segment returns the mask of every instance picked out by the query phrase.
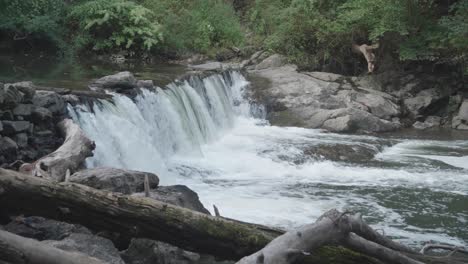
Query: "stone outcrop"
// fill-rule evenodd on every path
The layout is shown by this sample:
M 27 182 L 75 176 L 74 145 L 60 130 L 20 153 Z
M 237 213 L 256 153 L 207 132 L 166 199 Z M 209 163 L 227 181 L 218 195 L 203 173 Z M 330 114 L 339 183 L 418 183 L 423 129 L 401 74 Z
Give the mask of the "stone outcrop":
M 125 72 L 120 72 L 113 75 L 105 76 L 101 78 L 96 80 L 88 86 L 92 90 L 96 90 L 109 89 L 114 90 L 118 92 L 123 90 L 132 89 L 137 87 L 137 80 L 132 73 L 127 71 L 123 71 Z
M 32 82 L 19 82 L 10 84 L 0 85 L 0 166 L 4 167 L 8 167 L 14 162 L 18 160 L 26 162 L 33 161 L 51 152 L 60 145 L 63 140 L 57 130 L 55 124 L 66 114 L 66 105 L 61 96 L 54 92 L 46 91 L 37 91 Z M 21 164 L 16 163 L 15 167 Z
M 297 125 L 312 128 L 321 128 L 336 132 L 383 132 L 398 129 L 401 125 L 398 121 L 401 111 L 397 98 L 389 94 L 375 90 L 368 86 L 360 86 L 350 78 L 341 75 L 315 72 L 307 73 L 301 73 L 297 71 L 295 66 L 287 65 L 285 66 L 268 68 L 260 70 L 250 71 L 251 75 L 268 80 L 267 85 L 259 86 L 254 84 L 253 97 L 267 106 L 268 118 L 272 124 L 281 125 Z
M 120 169 L 112 168 L 91 168 L 93 169 L 88 169 L 77 172 L 70 176 L 70 181 L 86 185 L 98 189 L 108 190 L 114 192 L 119 192 L 125 194 L 131 194 L 137 192 L 142 192 L 144 189 L 144 184 L 145 176 L 148 176 L 150 187 L 152 189 L 156 188 L 159 183 L 159 179 L 155 174 L 151 173 Z
M 458 114 L 453 118 L 452 125 L 453 128 L 463 130 L 468 130 L 468 99 L 465 99 L 461 105 L 459 109 Z
M 173 186 L 159 186 L 158 188 L 150 190 L 150 198 L 160 201 L 175 205 L 186 208 L 206 214 L 210 214 L 200 201 L 197 193 L 192 190 L 186 186 L 182 185 L 175 185 Z M 135 193 L 134 196 L 145 196 L 145 193 Z

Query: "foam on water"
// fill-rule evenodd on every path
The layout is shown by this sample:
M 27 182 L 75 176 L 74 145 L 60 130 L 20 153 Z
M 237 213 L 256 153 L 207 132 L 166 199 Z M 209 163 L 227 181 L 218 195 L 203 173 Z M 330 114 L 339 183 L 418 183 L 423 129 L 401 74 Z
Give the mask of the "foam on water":
M 296 227 L 313 221 L 325 211 L 332 208 L 348 209 L 362 212 L 370 223 L 395 235 L 408 245 L 432 239 L 462 245 L 468 236 L 468 206 L 462 206 L 468 202 L 468 144 L 464 141 L 434 141 L 400 140 L 395 144 L 389 140 L 368 136 L 331 134 L 318 130 L 269 126 L 264 119 L 264 110 L 243 98 L 249 84 L 239 72 L 231 72 L 202 78 L 197 78 L 173 83 L 164 89 L 145 90 L 133 100 L 121 95 L 114 94 L 114 103 L 102 102 L 91 107 L 81 106 L 69 109 L 72 116 L 96 143 L 95 156 L 88 160 L 88 167 L 109 166 L 154 172 L 161 176 L 161 184 L 186 184 L 197 192 L 205 206 L 209 209 L 216 203 L 222 215 L 241 220 L 288 228 Z M 374 159 L 361 163 L 337 162 L 305 156 L 305 147 L 338 143 L 344 145 L 364 147 L 378 153 Z

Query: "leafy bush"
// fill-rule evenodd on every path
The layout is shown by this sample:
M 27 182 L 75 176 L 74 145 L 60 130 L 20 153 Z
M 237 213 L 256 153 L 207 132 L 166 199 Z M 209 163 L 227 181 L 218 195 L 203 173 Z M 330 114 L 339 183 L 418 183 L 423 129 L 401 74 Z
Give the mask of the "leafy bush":
M 65 46 L 65 35 L 66 29 L 63 25 L 63 18 L 66 13 L 66 6 L 62 0 L 10 0 L 0 2 L 0 30 L 6 31 L 11 33 L 12 39 L 44 39 L 57 47 L 62 48 Z
M 158 1 L 152 0 L 144 0 L 141 4 L 153 11 L 157 15 L 157 19 L 163 27 L 163 33 L 165 37 L 164 49 L 176 51 L 183 53 L 192 51 L 199 52 L 209 52 L 211 49 L 239 45 L 243 42 L 243 34 L 239 20 L 234 11 L 232 5 L 222 0 L 194 0 L 190 1 L 184 0 L 162 0 Z
M 131 1 L 119 0 L 114 1 L 100 0 L 94 0 L 75 6 L 70 14 L 70 18 L 78 23 L 78 27 L 80 31 L 85 37 L 82 38 L 82 45 L 91 45 L 94 50 L 99 51 L 134 50 L 138 51 L 145 50 L 150 50 L 162 41 L 162 34 L 160 25 L 153 20 L 153 13 L 148 9 Z

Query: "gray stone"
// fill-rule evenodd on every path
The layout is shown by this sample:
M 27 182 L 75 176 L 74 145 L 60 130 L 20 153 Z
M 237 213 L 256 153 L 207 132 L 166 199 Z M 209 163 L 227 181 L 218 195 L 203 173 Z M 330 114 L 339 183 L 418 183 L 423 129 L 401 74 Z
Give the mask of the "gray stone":
M 15 135 L 16 142 L 19 148 L 24 148 L 28 146 L 28 137 L 26 133 L 20 133 Z
M 66 102 L 71 104 L 74 105 L 78 104 L 80 102 L 80 98 L 76 95 L 72 94 L 64 94 L 66 95 L 62 95 L 62 97 Z
M 32 112 L 32 122 L 37 124 L 42 122 L 45 121 L 51 120 L 53 116 L 52 112 L 48 109 L 43 107 L 35 107 Z
M 58 94 L 54 92 L 50 91 L 37 91 L 35 97 L 33 98 L 33 102 L 34 106 L 47 108 L 52 114 L 62 114 L 66 113 L 66 105 L 64 99 Z
M 150 198 L 178 206 L 186 208 L 206 214 L 210 214 L 200 201 L 197 193 L 192 190 L 186 186 L 182 185 L 175 185 L 173 186 L 160 186 L 156 189 L 152 189 L 150 193 Z M 132 195 L 141 197 L 145 195 L 144 193 L 136 193 Z
M 374 158 L 374 156 L 378 153 L 378 149 L 359 144 L 353 145 L 342 144 L 336 143 L 338 144 L 321 144 L 307 147 L 303 152 L 305 156 L 309 156 L 317 160 L 336 161 L 357 162 L 359 163 L 366 162 Z
M 22 81 L 24 82 L 19 82 L 11 84 L 10 85 L 14 86 L 17 90 L 23 93 L 24 95 L 23 101 L 26 102 L 31 102 L 31 101 L 35 94 L 36 90 L 32 82 L 28 81 Z
M 73 233 L 77 233 L 92 234 L 89 230 L 83 226 L 61 222 L 36 216 L 24 217 L 19 216 L 5 226 L 5 230 L 12 233 L 25 237 L 31 238 L 42 241 L 43 240 L 59 240 L 63 239 Z
M 283 66 L 286 62 L 286 60 L 282 55 L 276 54 L 274 54 L 265 59 L 257 65 L 255 69 L 257 70 L 261 70 L 270 68 L 274 68 Z
M 396 97 L 381 91 L 375 90 L 370 86 L 356 86 L 351 79 L 337 74 L 321 73 L 298 73 L 295 66 L 289 65 L 280 67 L 254 71 L 250 73 L 256 78 L 269 80 L 264 82 L 252 83 L 253 98 L 266 106 L 268 112 L 267 117 L 273 125 L 302 126 L 310 128 L 322 128 L 336 132 L 382 132 L 396 130 L 402 125 L 398 122 L 391 122 L 392 119 L 401 115 L 401 110 Z
M 136 87 L 137 85 L 137 81 L 133 74 L 127 71 L 123 71 L 125 72 L 120 72 L 113 75 L 106 76 L 99 79 L 90 84 L 89 87 L 94 90 L 105 89 L 131 89 Z
M 4 97 L 3 104 L 9 107 L 13 107 L 22 102 L 25 96 L 24 93 L 23 93 L 17 89 L 14 85 L 10 84 L 6 84 L 4 87 Z
M 93 169 L 88 169 L 77 172 L 70 176 L 70 181 L 89 186 L 94 188 L 129 194 L 137 192 L 142 192 L 144 189 L 144 179 L 147 174 L 151 188 L 156 188 L 159 183 L 159 179 L 155 174 L 151 173 L 120 169 L 112 168 L 91 168 Z
M 459 118 L 463 121 L 467 123 L 468 123 L 468 99 L 467 99 L 463 101 L 459 109 L 458 114 Z
M 126 264 L 146 264 L 150 263 L 157 264 L 232 264 L 236 261 L 217 261 L 214 257 L 207 255 L 202 255 L 181 249 L 172 245 L 157 241 L 137 238 L 131 241 L 129 248 L 122 252 L 121 255 Z
M 1 137 L 0 140 L 0 153 L 1 155 L 7 157 L 5 158 L 10 158 L 15 157 L 17 153 L 18 147 L 15 141 L 8 137 Z
M 154 88 L 154 84 L 152 80 L 138 80 L 137 83 L 137 87 L 142 88 L 144 88 L 149 89 Z
M 415 117 L 425 114 L 426 110 L 428 110 L 432 105 L 447 96 L 441 93 L 437 88 L 431 88 L 433 89 L 428 89 L 420 91 L 416 96 L 412 98 L 408 98 L 402 101 L 410 113 Z
M 115 247 L 111 241 L 105 238 L 90 234 L 74 233 L 63 239 L 58 241 L 54 240 L 46 240 L 41 243 L 43 243 L 66 251 L 83 253 L 90 256 L 94 257 L 103 261 L 110 264 L 124 264 L 123 260 L 122 260 L 118 251 Z
M 18 104 L 13 110 L 13 114 L 16 116 L 30 116 L 32 113 L 33 109 L 33 105 L 31 104 Z
M 413 124 L 413 127 L 417 129 L 421 129 L 421 130 L 435 127 L 439 127 L 441 124 L 441 122 L 442 118 L 438 116 L 428 116 L 424 122 L 422 122 L 418 121 Z
M 27 121 L 3 121 L 4 131 L 5 134 L 10 135 L 26 131 L 30 128 L 31 123 Z
M 4 131 L 3 130 L 3 124 L 1 120 L 0 122 L 0 132 Z
M 2 83 L 0 83 L 0 107 L 3 104 L 5 95 L 4 86 L 4 84 Z

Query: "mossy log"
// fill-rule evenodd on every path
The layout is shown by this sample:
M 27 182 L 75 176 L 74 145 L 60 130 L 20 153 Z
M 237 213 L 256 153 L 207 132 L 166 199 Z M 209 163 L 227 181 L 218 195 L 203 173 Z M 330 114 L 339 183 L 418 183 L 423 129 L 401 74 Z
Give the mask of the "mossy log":
M 118 233 L 126 237 L 148 238 L 169 243 L 187 250 L 214 255 L 223 259 L 239 259 L 259 251 L 276 238 L 284 234 L 284 231 L 262 226 L 204 214 L 144 197 L 136 197 L 99 190 L 78 184 L 66 182 L 59 183 L 0 168 L 0 214 L 7 215 L 21 214 L 41 216 L 62 221 L 81 224 L 96 231 L 106 231 Z M 332 243 L 316 249 L 307 257 L 299 262 L 322 264 L 328 263 L 355 264 L 367 263 L 372 264 L 383 263 L 369 256 L 348 249 L 339 244 Z M 431 257 L 427 263 L 451 263 L 442 261 L 433 261 Z

